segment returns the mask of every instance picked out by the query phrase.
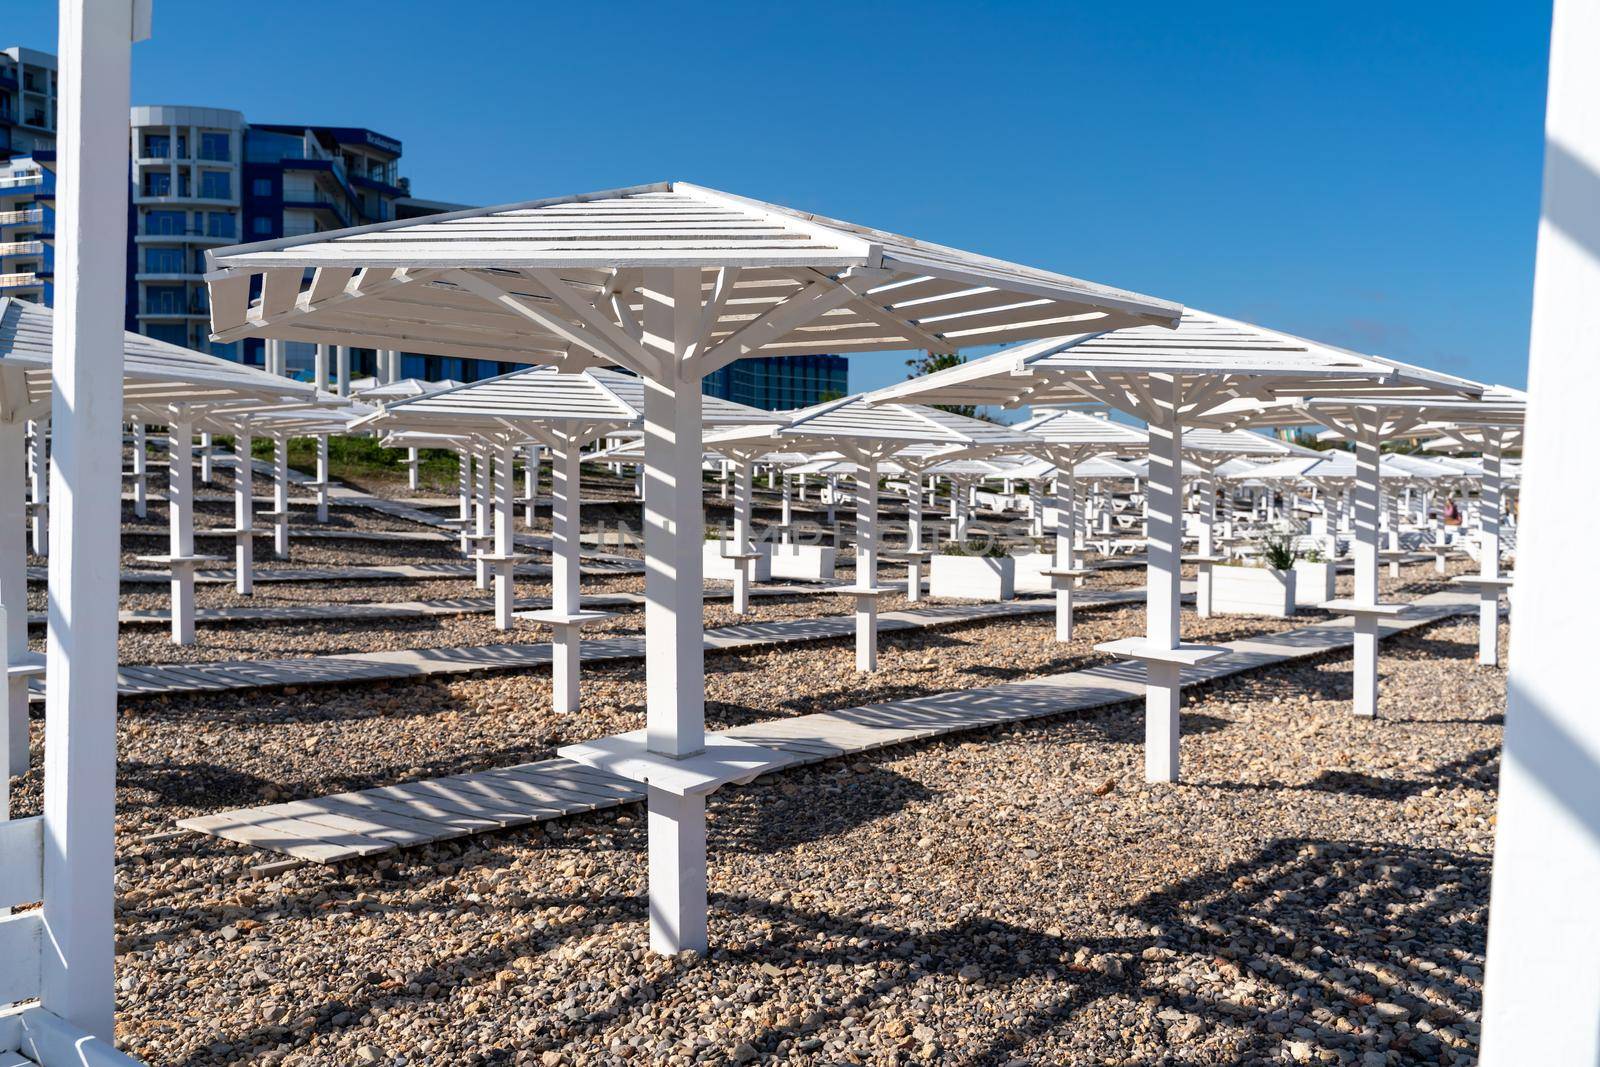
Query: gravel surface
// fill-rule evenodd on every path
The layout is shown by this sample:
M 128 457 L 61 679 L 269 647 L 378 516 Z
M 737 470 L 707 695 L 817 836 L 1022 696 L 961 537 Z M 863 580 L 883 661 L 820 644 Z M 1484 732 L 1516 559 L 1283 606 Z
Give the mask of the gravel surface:
M 1450 622 L 1386 644 L 1384 718 L 1363 723 L 1348 716 L 1348 660 L 1286 666 L 1218 683 L 1186 705 L 1183 786 L 1142 783 L 1139 718 L 1130 705 L 896 749 L 771 777 L 711 800 L 714 962 L 664 961 L 645 954 L 643 820 L 635 808 L 352 863 L 249 879 L 259 853 L 192 835 L 144 840 L 179 816 L 273 793 L 358 784 L 370 773 L 392 781 L 471 719 L 507 746 L 474 758 L 495 763 L 560 740 L 518 678 L 389 687 L 371 696 L 388 707 L 359 718 L 332 693 L 251 705 L 231 700 L 140 702 L 122 717 L 118 978 L 121 1039 L 149 1063 L 568 1063 L 675 1062 L 1193 1064 L 1471 1062 L 1476 1041 L 1503 672 L 1474 664 L 1474 624 Z M 1048 642 L 1018 637 L 1031 623 L 1009 622 L 930 637 L 933 646 L 886 651 L 887 678 L 909 670 L 915 691 L 951 685 L 952 657 L 970 638 L 984 663 L 1007 662 Z M 724 725 L 786 680 L 755 681 L 802 658 L 790 652 L 713 657 L 745 666 L 712 674 L 708 717 Z M 19 807 L 37 805 L 37 771 L 21 784 Z M 601 705 L 604 670 L 594 670 L 587 704 Z M 847 682 L 824 702 L 849 703 L 861 692 Z M 1128 628 L 1133 611 L 1086 615 Z M 846 676 L 847 649 L 836 649 L 832 677 Z

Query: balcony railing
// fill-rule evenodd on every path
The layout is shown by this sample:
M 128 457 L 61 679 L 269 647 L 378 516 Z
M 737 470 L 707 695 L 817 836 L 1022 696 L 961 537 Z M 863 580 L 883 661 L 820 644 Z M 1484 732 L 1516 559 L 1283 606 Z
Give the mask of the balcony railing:
M 26 241 L 0 242 L 0 256 L 17 256 L 43 253 L 44 246 L 43 242 L 38 240 L 28 240 Z
M 0 189 L 7 188 L 18 188 L 41 183 L 43 179 L 43 172 L 35 171 L 17 175 L 11 175 L 0 177 Z
M 32 287 L 41 284 L 41 280 L 37 274 L 30 272 L 0 274 L 0 290 L 14 288 Z
M 0 212 L 0 226 L 5 226 L 32 223 L 38 223 L 43 221 L 43 211 L 39 207 L 19 210 Z

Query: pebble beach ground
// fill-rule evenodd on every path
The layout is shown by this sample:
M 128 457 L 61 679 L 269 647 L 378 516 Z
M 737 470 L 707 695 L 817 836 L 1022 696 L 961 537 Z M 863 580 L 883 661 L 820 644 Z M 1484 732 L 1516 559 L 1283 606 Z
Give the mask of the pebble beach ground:
M 1143 783 L 1140 710 L 1132 704 L 899 747 L 774 775 L 717 793 L 709 803 L 713 958 L 670 961 L 646 953 L 643 812 L 635 806 L 328 867 L 252 872 L 281 857 L 172 829 L 187 815 L 542 758 L 564 743 L 643 725 L 643 665 L 622 662 L 585 667 L 583 711 L 554 717 L 544 670 L 389 684 L 127 701 L 119 718 L 118 931 L 119 1041 L 153 1066 L 217 1064 L 947 1063 L 952 1064 L 1442 1064 L 1474 1062 L 1505 673 L 1475 664 L 1476 621 L 1452 619 L 1384 643 L 1381 718 L 1363 723 L 1349 716 L 1349 658 L 1337 656 L 1235 676 L 1185 697 L 1182 785 Z M 1092 645 L 1142 629 L 1141 605 L 1084 610 L 1074 642 L 1054 643 L 1049 615 L 882 636 L 879 673 L 856 675 L 849 640 L 708 655 L 707 716 L 711 728 L 1068 671 L 1103 662 Z M 125 662 L 487 643 L 504 638 L 483 615 L 387 623 L 202 628 L 199 649 L 175 650 L 160 629 L 124 629 Z M 270 586 L 276 603 L 470 596 L 469 581 Z M 1199 619 L 1184 613 L 1185 638 L 1220 641 L 1305 623 L 1243 618 Z M 760 619 L 845 613 L 836 598 L 756 599 Z M 34 771 L 13 785 L 19 815 L 38 810 L 41 723 L 34 721 Z M 1437 587 L 1431 566 L 1411 568 L 1385 591 L 1410 598 Z M 586 578 L 585 593 L 639 591 L 641 578 Z M 124 606 L 164 607 L 165 595 L 125 588 Z M 643 615 L 633 610 L 612 623 L 613 633 L 637 633 Z M 223 607 L 232 591 L 201 586 L 199 603 Z M 706 625 L 734 622 L 726 603 L 711 601 Z M 1135 570 L 1104 574 L 1106 589 L 1143 576 Z M 509 639 L 544 640 L 532 627 Z

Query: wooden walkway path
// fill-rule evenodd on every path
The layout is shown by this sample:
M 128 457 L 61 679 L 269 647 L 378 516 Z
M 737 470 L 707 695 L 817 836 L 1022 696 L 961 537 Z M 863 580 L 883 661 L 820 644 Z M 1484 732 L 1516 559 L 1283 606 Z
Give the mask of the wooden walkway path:
M 124 665 L 118 669 L 119 694 L 126 697 L 170 696 L 192 693 L 341 684 L 543 667 L 551 663 L 552 645 L 544 642 L 450 648 L 408 649 L 324 656 L 151 665 Z M 854 615 L 850 614 L 819 618 L 741 624 L 704 631 L 704 648 L 711 651 L 842 638 L 854 635 Z M 1054 612 L 1054 600 L 1020 600 L 997 604 L 953 605 L 886 613 L 879 617 L 880 632 L 942 627 L 984 620 Z M 582 662 L 643 659 L 643 636 L 587 639 L 581 646 Z M 1082 608 L 1143 601 L 1144 591 L 1117 590 L 1103 592 L 1083 591 L 1079 604 Z M 43 700 L 45 678 L 31 680 L 30 698 Z
M 206 815 L 178 821 L 179 827 L 321 864 L 643 801 L 644 789 L 635 783 L 558 758 L 503 768 Z M 728 736 L 782 750 L 796 757 L 788 768 L 903 743 L 1136 700 L 1143 695 L 1144 669 L 1136 663 L 1122 662 L 1071 673 L 747 725 L 723 731 Z M 1353 631 L 1347 617 L 1290 631 L 1226 643 L 1231 653 L 1181 672 L 1184 686 L 1350 647 Z M 1450 616 L 1476 612 L 1477 597 L 1452 591 L 1420 597 L 1405 616 L 1379 623 L 1384 638 Z
M 253 579 L 256 583 L 289 582 L 411 581 L 456 579 L 467 580 L 475 577 L 476 569 L 473 562 L 439 562 L 420 564 L 400 564 L 384 566 L 318 567 L 261 567 L 254 570 Z M 590 576 L 611 576 L 644 574 L 642 562 L 630 559 L 626 562 L 591 558 L 580 566 L 580 573 Z M 122 570 L 119 580 L 125 584 L 168 584 L 172 578 L 167 570 Z M 195 581 L 201 584 L 232 584 L 235 579 L 233 568 L 196 570 Z M 522 564 L 515 568 L 515 577 L 528 579 L 549 577 L 553 571 L 548 564 Z M 48 577 L 47 567 L 29 566 L 27 572 L 28 582 L 45 583 Z

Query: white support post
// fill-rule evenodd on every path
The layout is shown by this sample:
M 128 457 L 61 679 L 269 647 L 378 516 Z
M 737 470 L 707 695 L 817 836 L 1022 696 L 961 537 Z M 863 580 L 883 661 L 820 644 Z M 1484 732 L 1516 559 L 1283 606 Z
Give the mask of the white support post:
M 316 437 L 316 491 L 317 495 L 316 520 L 318 524 L 326 524 L 329 520 L 329 489 L 330 475 L 329 452 L 329 435 L 319 433 Z
M 49 552 L 48 519 L 50 489 L 48 459 L 48 428 L 51 421 L 46 417 L 33 420 L 29 423 L 30 443 L 29 457 L 30 467 L 29 475 L 32 507 L 31 524 L 31 545 L 33 553 L 38 556 L 47 556 Z M 119 458 L 119 489 L 118 496 L 120 501 L 120 462 Z
M 6 612 L 4 635 L 7 663 L 17 663 L 28 651 L 27 629 L 26 530 L 26 430 L 24 420 L 0 417 L 0 604 Z M 0 743 L 6 744 L 9 755 L 0 759 L 0 771 L 19 776 L 28 771 L 29 747 L 28 679 L 25 675 L 7 676 L 6 689 L 7 723 L 0 731 Z M 0 795 L 8 795 L 9 778 L 0 784 Z M 0 803 L 0 819 L 8 818 L 8 808 Z
M 524 449 L 524 476 L 523 480 L 524 512 L 524 525 L 531 530 L 535 527 L 537 494 L 539 479 L 539 445 L 531 442 Z
M 1594 309 L 1600 306 L 1600 70 L 1600 6 L 1586 0 L 1556 0 L 1551 40 L 1542 215 L 1537 246 L 1516 574 L 1518 603 L 1525 606 L 1512 630 L 1490 905 L 1481 1054 L 1482 1067 L 1600 1064 L 1600 923 L 1596 923 L 1594 886 L 1600 885 L 1600 722 L 1594 696 L 1594 608 L 1600 596 L 1600 571 L 1583 561 L 1593 554 L 1593 532 L 1600 527 L 1600 495 L 1593 491 L 1593 401 L 1600 386 L 1600 366 L 1594 358 Z
M 134 502 L 134 514 L 141 519 L 146 518 L 148 509 L 148 486 L 147 477 L 148 467 L 146 445 L 146 428 L 143 420 L 136 418 L 132 425 L 132 479 Z
M 313 386 L 318 390 L 325 390 L 328 384 L 329 376 L 330 354 L 331 345 L 324 343 L 318 343 L 315 348 L 313 371 Z
M 780 529 L 780 543 L 784 545 L 792 544 L 793 501 L 791 477 L 785 472 L 781 478 L 781 506 Z
M 274 555 L 280 559 L 287 559 L 290 553 L 289 540 L 289 511 L 288 440 L 286 435 L 278 434 L 274 436 L 274 544 Z
M 1485 579 L 1479 588 L 1479 642 L 1478 663 L 1490 666 L 1498 666 L 1499 587 L 1494 581 L 1500 577 L 1500 542 L 1503 495 L 1502 486 L 1503 432 L 1498 428 L 1488 428 L 1484 430 L 1485 446 L 1482 454 L 1483 472 L 1480 491 L 1480 578 Z
M 920 476 L 914 473 L 908 480 L 908 515 L 907 548 L 911 555 L 907 564 L 908 574 L 906 596 L 908 603 L 920 602 L 922 587 L 922 560 L 919 554 L 922 550 L 923 500 L 923 488 Z
M 1198 555 L 1203 558 L 1213 556 L 1215 552 L 1215 532 L 1217 487 L 1215 469 L 1207 465 L 1199 477 L 1200 489 L 1198 511 Z M 1200 618 L 1210 618 L 1212 613 L 1213 563 L 1203 562 L 1197 566 L 1196 600 L 1196 615 Z
M 1044 512 L 1043 499 L 1045 482 L 1041 479 L 1033 479 L 1026 483 L 1028 487 L 1027 516 L 1030 523 L 1030 535 L 1041 539 L 1044 535 Z
M 732 609 L 735 614 L 744 614 L 749 611 L 750 589 L 754 560 L 743 558 L 751 553 L 751 519 L 753 488 L 753 464 L 747 461 L 739 461 L 733 465 L 733 476 L 735 483 L 732 535 L 734 554 L 741 558 L 736 559 L 733 587 Z
M 194 515 L 193 428 L 189 414 L 174 406 L 169 417 L 169 450 L 168 487 L 171 638 L 174 644 L 189 645 L 195 641 L 194 569 L 190 559 L 194 554 L 193 519 Z
M 457 452 L 458 465 L 459 533 L 459 549 L 463 556 L 469 555 L 471 550 L 471 526 L 473 510 L 472 485 L 472 452 L 460 448 Z
M 122 395 L 123 363 L 124 249 L 127 239 L 128 127 L 131 47 L 136 31 L 133 0 L 62 0 L 60 7 L 60 108 L 55 242 L 56 276 L 51 405 L 57 430 L 51 474 L 60 506 L 52 526 L 48 590 L 46 737 L 43 797 L 41 1008 L 106 1042 L 114 1041 L 114 852 Z
M 649 751 L 671 757 L 686 757 L 703 751 L 705 743 L 702 583 L 701 392 L 699 380 L 683 372 L 683 359 L 696 344 L 702 303 L 699 270 L 660 268 L 644 271 L 644 284 L 655 296 L 644 303 L 645 333 L 671 343 L 662 354 L 665 372 L 659 380 L 645 379 L 644 444 L 646 471 L 644 514 L 646 558 L 647 721 L 646 734 Z M 705 812 L 703 796 L 676 797 L 652 786 L 648 794 L 650 944 L 654 951 L 670 954 L 707 949 Z
M 351 366 L 351 350 L 349 346 L 339 344 L 335 349 L 335 392 L 338 396 L 345 397 L 350 394 Z
M 720 463 L 719 495 L 721 500 L 726 502 L 729 498 L 729 493 L 731 477 L 731 463 L 725 459 Z
M 235 439 L 236 468 L 234 501 L 235 510 L 235 546 L 236 592 L 240 595 L 253 595 L 253 526 L 254 520 L 252 438 L 248 432 L 239 432 Z
M 490 570 L 487 562 L 481 558 L 483 548 L 491 531 L 491 456 L 487 450 L 476 454 L 474 518 L 474 555 L 479 556 L 476 562 L 476 589 L 487 591 L 490 587 Z
M 199 478 L 201 483 L 206 484 L 211 482 L 213 477 L 213 443 L 212 434 L 208 431 L 202 431 L 199 435 L 200 439 L 199 448 L 200 467 Z
M 875 672 L 877 661 L 877 635 L 878 479 L 876 458 L 868 456 L 859 460 L 856 478 L 856 587 L 862 591 L 856 598 L 856 669 L 862 672 Z
M 1069 572 L 1075 569 L 1075 558 L 1073 536 L 1076 524 L 1077 498 L 1073 465 L 1067 465 L 1058 470 L 1056 482 L 1056 495 L 1057 523 L 1054 531 L 1055 539 L 1054 567 L 1057 571 Z M 1074 626 L 1074 589 L 1076 578 L 1058 577 L 1053 579 L 1056 597 L 1056 639 L 1060 642 L 1072 641 Z
M 1391 556 L 1389 564 L 1389 574 L 1392 579 L 1398 579 L 1401 575 L 1401 564 L 1398 554 L 1401 548 L 1400 534 L 1401 516 L 1400 495 L 1392 490 L 1383 495 L 1384 512 L 1387 525 L 1387 535 L 1385 539 L 1385 545 Z
M 571 618 L 581 610 L 580 528 L 581 467 L 578 441 L 567 437 L 552 448 L 551 484 L 552 488 L 552 609 Z M 553 626 L 552 701 L 555 712 L 563 714 L 577 712 L 580 700 L 580 627 L 573 625 Z
M 1180 641 L 1180 574 L 1182 459 L 1181 451 L 1182 433 L 1179 418 L 1180 384 L 1174 377 L 1156 377 L 1150 385 L 1161 406 L 1158 417 L 1148 422 L 1150 474 L 1145 489 L 1147 517 L 1147 639 L 1152 648 L 1178 649 Z M 1179 709 L 1181 694 L 1178 663 L 1147 659 L 1145 756 L 1147 782 L 1175 782 L 1179 780 Z
M 515 553 L 514 502 L 514 487 L 513 468 L 515 449 L 513 444 L 503 444 L 498 448 L 495 460 L 494 515 L 495 553 L 500 559 L 495 562 L 495 616 L 497 630 L 511 630 L 515 596 L 514 563 L 512 559 Z
M 1376 426 L 1363 426 L 1354 441 L 1356 474 L 1350 494 L 1354 513 L 1352 552 L 1354 571 L 1354 600 L 1359 607 L 1375 607 L 1379 601 L 1380 436 Z M 1377 712 L 1377 668 L 1379 617 L 1374 611 L 1357 611 L 1354 616 L 1353 671 L 1353 713 L 1360 717 L 1374 717 Z
M 954 522 L 953 535 L 957 542 L 965 542 L 969 524 L 975 486 L 971 484 L 952 480 L 952 501 Z

